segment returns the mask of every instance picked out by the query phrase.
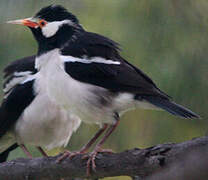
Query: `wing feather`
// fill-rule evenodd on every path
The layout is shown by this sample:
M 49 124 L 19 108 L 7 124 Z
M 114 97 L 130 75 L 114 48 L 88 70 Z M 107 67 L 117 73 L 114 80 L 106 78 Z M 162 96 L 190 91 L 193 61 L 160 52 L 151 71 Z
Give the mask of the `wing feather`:
M 8 98 L 4 99 L 1 105 L 0 110 L 0 137 L 2 137 L 15 123 L 21 115 L 26 107 L 32 102 L 35 96 L 33 92 L 33 86 L 34 80 L 30 81 L 29 81 L 23 84 L 20 84 L 15 87 L 7 97 Z
M 34 98 L 33 89 L 33 82 L 35 81 L 28 81 L 27 83 L 21 84 L 27 77 L 29 75 L 36 73 L 35 64 L 35 55 L 34 55 L 32 56 L 31 56 L 16 60 L 9 64 L 4 70 L 4 86 L 5 93 L 5 97 L 6 97 L 3 101 L 0 108 L 0 137 L 2 137 L 15 123 L 21 115 L 25 108 L 31 103 Z
M 78 35 L 75 41 L 71 42 L 67 45 L 65 45 L 61 51 L 63 57 L 64 56 L 65 61 L 68 56 L 69 59 L 64 62 L 64 67 L 66 72 L 73 78 L 79 81 L 91 84 L 105 88 L 114 91 L 129 92 L 137 94 L 137 96 L 148 95 L 161 96 L 159 97 L 169 98 L 166 94 L 162 92 L 148 76 L 143 72 L 139 69 L 128 62 L 120 56 L 118 44 L 111 40 L 107 38 L 94 33 L 85 32 L 84 34 Z M 93 60 L 97 57 L 102 58 L 106 60 L 106 64 L 104 61 L 96 62 Z M 71 57 L 81 58 L 79 61 L 70 61 L 70 58 Z M 89 63 L 84 63 L 80 62 L 84 59 L 88 59 Z M 108 60 L 121 63 L 107 63 Z

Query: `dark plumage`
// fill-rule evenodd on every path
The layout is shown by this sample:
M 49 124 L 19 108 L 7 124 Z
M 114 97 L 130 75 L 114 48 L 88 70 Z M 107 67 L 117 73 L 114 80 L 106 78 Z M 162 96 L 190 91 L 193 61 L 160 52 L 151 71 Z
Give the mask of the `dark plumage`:
M 86 56 L 89 60 L 94 57 L 101 57 L 107 60 L 119 61 L 120 65 L 111 64 L 95 63 L 84 64 L 80 62 L 65 62 L 65 69 L 68 74 L 75 79 L 79 81 L 91 84 L 108 89 L 114 92 L 126 92 L 135 93 L 135 99 L 142 101 L 145 100 L 156 106 L 157 106 L 169 112 L 174 115 L 177 115 L 184 118 L 199 118 L 199 116 L 186 108 L 173 102 L 168 95 L 160 90 L 156 85 L 146 74 L 136 67 L 129 63 L 124 59 L 120 56 L 118 44 L 111 40 L 107 38 L 97 34 L 89 32 L 76 33 L 76 39 L 72 40 L 61 49 L 62 54 L 66 56 L 70 56 L 82 58 Z
M 67 11 L 63 6 L 59 5 L 51 5 L 46 7 L 45 7 L 40 10 L 34 17 L 37 17 L 45 20 L 49 22 L 56 21 L 60 21 L 68 19 L 78 24 L 79 22 L 77 18 L 72 14 Z
M 34 81 L 29 81 L 23 84 L 18 84 L 10 93 L 7 97 L 7 98 L 3 100 L 0 110 L 0 129 L 1 129 L 0 133 L 0 137 L 2 137 L 12 126 L 18 119 L 26 107 L 31 103 L 35 96 L 33 93 L 33 85 Z
M 35 55 L 34 55 L 32 56 L 31 56 L 16 60 L 17 61 L 12 62 L 6 67 L 4 69 L 4 76 L 3 89 L 7 88 L 6 87 L 11 81 L 16 79 L 17 78 L 26 76 L 23 74 L 19 74 L 17 73 L 26 72 L 30 72 L 30 74 L 34 74 L 38 71 L 35 68 Z M 4 93 L 8 93 L 10 91 L 8 91 Z M 10 90 L 14 87 L 12 86 Z M 18 84 L 17 82 L 16 85 Z
M 78 31 L 74 33 L 72 38 L 68 41 L 64 45 L 61 49 L 61 53 L 64 55 L 70 55 L 74 57 L 84 58 L 83 57 L 83 56 L 87 56 L 88 58 L 97 57 L 102 57 L 106 59 L 117 60 L 121 59 L 121 58 L 119 54 L 120 47 L 119 49 L 119 44 L 108 38 L 98 34 L 90 32 L 84 31 Z
M 30 71 L 34 73 L 36 72 L 35 65 L 35 54 L 34 56 L 24 57 L 26 58 L 19 59 L 10 63 L 9 65 L 4 68 L 4 88 L 8 82 L 9 83 L 12 80 L 16 78 L 17 78 L 14 74 L 17 72 L 23 72 Z M 4 152 L 0 153 L 0 163 L 6 161 L 9 155 L 9 153 L 18 147 L 17 143 L 15 143 L 6 150 Z M 9 130 L 15 122 L 15 118 L 14 121 L 11 122 L 9 126 L 8 124 L 7 127 Z M 1 136 L 5 131 L 4 129 L 3 132 L 1 130 Z M 15 85 L 14 85 L 15 87 L 18 83 Z M 12 112 L 11 115 L 13 114 Z
M 35 68 L 35 58 L 36 56 L 34 55 L 32 56 L 30 56 L 19 59 L 12 62 L 4 68 L 4 79 L 9 77 L 13 75 L 16 72 L 21 72 L 30 71 L 34 73 L 38 72 L 37 71 Z
M 199 115 L 198 115 L 190 110 L 186 108 L 181 105 L 177 104 L 170 99 L 165 99 L 160 97 L 148 96 L 142 96 L 143 99 L 155 105 L 156 106 L 161 108 L 174 115 L 184 118 L 192 119 L 193 118 L 200 118 Z
M 18 147 L 18 144 L 16 143 L 14 144 L 8 148 L 8 149 L 1 153 L 0 154 L 0 163 L 2 163 L 6 161 L 8 157 L 10 152 L 14 150 Z

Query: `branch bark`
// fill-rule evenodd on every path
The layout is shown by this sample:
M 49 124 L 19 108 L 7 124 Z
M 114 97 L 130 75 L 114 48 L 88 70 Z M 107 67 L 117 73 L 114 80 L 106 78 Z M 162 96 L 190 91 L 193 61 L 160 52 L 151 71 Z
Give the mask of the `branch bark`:
M 172 178 L 179 180 L 184 178 L 186 174 L 190 177 L 185 179 L 191 180 L 190 176 L 193 177 L 198 176 L 194 179 L 199 179 L 203 174 L 203 178 L 208 179 L 208 174 L 207 170 L 208 164 L 208 137 L 200 137 L 202 138 L 197 138 L 181 143 L 175 143 L 161 144 L 144 149 L 139 149 L 137 148 L 123 152 L 110 154 L 102 153 L 98 154 L 96 161 L 97 169 L 96 167 L 96 172 L 92 172 L 90 179 L 96 179 L 105 177 L 120 176 L 138 177 L 140 179 L 144 179 L 142 178 L 153 180 L 160 179 L 169 179 L 177 174 L 177 178 Z M 81 178 L 86 178 L 86 160 L 82 160 L 82 155 L 78 155 L 71 160 L 67 159 L 60 164 L 56 162 L 58 156 L 46 158 L 44 157 L 40 158 L 28 159 L 21 158 L 8 162 L 2 163 L 0 166 L 0 179 L 7 180 L 59 180 L 62 178 L 66 179 Z M 184 170 L 180 172 L 181 168 Z M 194 172 L 196 174 L 190 174 Z

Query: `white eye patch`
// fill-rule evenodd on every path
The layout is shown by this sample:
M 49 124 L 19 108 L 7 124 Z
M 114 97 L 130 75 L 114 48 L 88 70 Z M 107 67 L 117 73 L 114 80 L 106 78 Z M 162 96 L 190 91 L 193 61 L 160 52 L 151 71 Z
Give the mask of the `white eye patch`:
M 56 33 L 62 25 L 67 24 L 71 25 L 72 27 L 74 24 L 72 21 L 68 20 L 62 20 L 64 21 L 59 21 L 49 22 L 43 27 L 42 28 L 42 32 L 44 36 L 48 38 L 56 34 Z

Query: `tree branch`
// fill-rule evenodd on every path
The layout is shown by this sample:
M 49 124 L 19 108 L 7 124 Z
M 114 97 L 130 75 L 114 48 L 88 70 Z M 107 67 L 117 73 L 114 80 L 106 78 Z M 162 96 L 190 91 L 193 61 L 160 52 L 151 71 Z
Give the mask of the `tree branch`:
M 137 148 L 123 152 L 110 154 L 102 153 L 98 154 L 96 161 L 97 169 L 96 167 L 96 172 L 92 172 L 90 179 L 96 179 L 105 177 L 120 176 L 126 175 L 132 177 L 138 177 L 134 179 L 149 179 L 154 180 L 158 177 L 158 179 L 172 179 L 167 177 L 167 172 L 174 173 L 181 174 L 182 179 L 188 170 L 188 175 L 195 171 L 190 171 L 190 167 L 196 169 L 196 173 L 203 170 L 203 178 L 208 176 L 207 168 L 208 166 L 208 137 L 202 137 L 176 144 L 172 143 L 158 145 L 144 149 L 137 149 Z M 25 159 L 23 158 L 0 164 L 0 179 L 7 180 L 53 180 L 59 180 L 62 178 L 66 179 L 81 178 L 86 178 L 86 160 L 82 160 L 83 155 L 78 155 L 71 160 L 67 159 L 60 163 L 55 162 L 59 156 L 46 158 L 46 157 L 30 159 Z M 181 168 L 176 167 L 180 167 L 183 161 L 183 171 L 180 172 Z M 176 180 L 180 180 L 180 176 L 178 174 Z M 202 175 L 201 172 L 198 176 Z M 199 177 L 194 179 L 200 179 Z M 166 176 L 163 177 L 164 173 Z M 198 165 L 196 162 L 197 159 Z M 187 179 L 191 178 L 184 178 Z

